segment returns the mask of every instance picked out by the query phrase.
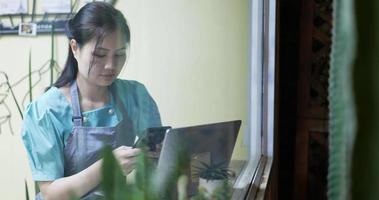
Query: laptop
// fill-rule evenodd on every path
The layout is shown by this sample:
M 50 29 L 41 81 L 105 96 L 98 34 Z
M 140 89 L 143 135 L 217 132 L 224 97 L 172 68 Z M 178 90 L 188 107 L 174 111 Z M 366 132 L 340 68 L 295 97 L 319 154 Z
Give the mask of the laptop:
M 189 184 L 187 190 L 191 196 L 197 192 L 198 181 L 198 177 L 196 177 L 196 167 L 201 165 L 201 163 L 214 164 L 223 163 L 228 166 L 230 161 L 235 144 L 241 124 L 241 120 L 233 120 L 235 121 L 230 121 L 208 124 L 179 128 L 169 129 L 166 133 L 157 166 L 158 179 L 156 186 L 164 188 L 168 184 L 172 184 L 172 187 L 175 187 L 176 183 L 170 183 L 170 177 L 174 177 L 178 174 L 186 174 L 189 179 Z

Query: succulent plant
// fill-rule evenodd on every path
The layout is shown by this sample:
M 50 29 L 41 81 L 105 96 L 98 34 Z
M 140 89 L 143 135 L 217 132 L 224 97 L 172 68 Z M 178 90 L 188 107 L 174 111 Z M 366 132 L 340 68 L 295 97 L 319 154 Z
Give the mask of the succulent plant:
M 208 164 L 204 162 L 200 162 L 201 166 L 200 167 L 196 166 L 195 168 L 196 170 L 195 175 L 197 175 L 201 178 L 208 180 L 218 180 L 227 179 L 234 176 L 234 172 L 228 168 L 226 162 L 224 162 L 213 164 Z

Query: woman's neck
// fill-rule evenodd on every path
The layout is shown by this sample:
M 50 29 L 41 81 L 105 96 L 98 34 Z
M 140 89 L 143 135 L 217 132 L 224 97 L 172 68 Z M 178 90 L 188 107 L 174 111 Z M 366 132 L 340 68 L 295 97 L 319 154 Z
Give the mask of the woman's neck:
M 82 103 L 99 104 L 106 104 L 108 100 L 108 87 L 106 86 L 99 86 L 88 83 L 87 81 L 80 78 L 77 78 L 77 85 L 79 89 L 79 95 Z

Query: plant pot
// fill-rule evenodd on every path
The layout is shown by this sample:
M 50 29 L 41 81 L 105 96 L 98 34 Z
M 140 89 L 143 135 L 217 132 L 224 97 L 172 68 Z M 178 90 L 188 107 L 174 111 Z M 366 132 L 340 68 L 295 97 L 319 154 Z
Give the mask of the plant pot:
M 226 180 L 219 179 L 211 180 L 207 180 L 203 178 L 199 178 L 199 188 L 205 188 L 207 191 L 209 195 L 213 193 L 216 188 L 222 187 L 223 183 Z

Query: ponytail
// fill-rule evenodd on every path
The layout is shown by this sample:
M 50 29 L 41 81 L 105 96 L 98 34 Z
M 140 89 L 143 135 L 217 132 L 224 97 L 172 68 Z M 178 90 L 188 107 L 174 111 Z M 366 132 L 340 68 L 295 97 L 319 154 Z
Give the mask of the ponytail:
M 69 44 L 68 53 L 68 55 L 65 66 L 62 72 L 55 83 L 52 85 L 58 88 L 65 86 L 67 84 L 71 84 L 76 78 L 78 71 L 78 65 Z

